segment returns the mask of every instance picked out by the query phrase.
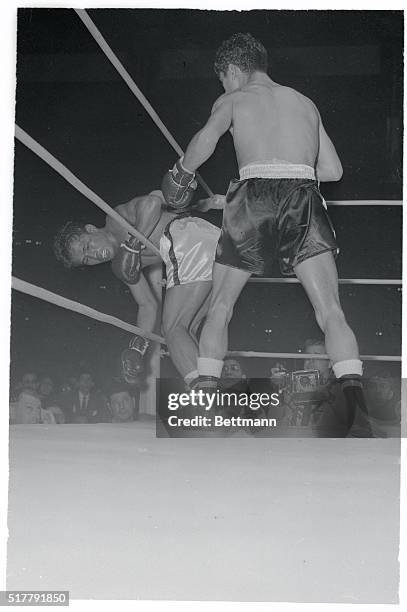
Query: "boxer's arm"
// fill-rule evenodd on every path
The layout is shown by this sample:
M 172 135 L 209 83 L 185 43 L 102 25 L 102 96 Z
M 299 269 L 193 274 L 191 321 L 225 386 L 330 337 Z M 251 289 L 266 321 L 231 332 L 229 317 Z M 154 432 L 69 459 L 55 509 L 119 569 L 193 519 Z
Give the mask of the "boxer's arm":
M 165 204 L 165 200 L 161 191 L 156 190 L 142 198 L 138 198 L 135 203 L 135 207 L 136 219 L 135 226 L 139 232 L 148 237 L 160 219 L 162 212 L 162 208 Z
M 120 356 L 121 372 L 121 378 L 127 383 L 133 385 L 138 384 L 140 380 L 140 376 L 144 370 L 144 364 L 150 341 L 141 334 L 135 334 L 130 340 L 128 347 L 123 350 Z M 137 326 L 146 331 L 153 331 L 157 316 L 157 302 L 148 283 L 142 273 L 136 285 L 128 285 L 132 295 L 138 305 L 137 321 L 136 322 Z
M 138 310 L 136 324 L 139 327 L 147 331 L 153 331 L 156 322 L 158 310 L 158 304 L 148 283 L 144 275 L 141 273 L 138 283 L 134 285 L 127 285 L 133 298 L 138 306 Z
M 154 190 L 149 193 L 148 197 L 152 199 L 151 200 L 152 204 L 159 202 L 161 206 L 165 206 L 165 203 L 166 205 L 165 199 L 161 190 Z
M 231 94 L 223 94 L 214 104 L 210 117 L 205 125 L 192 139 L 189 144 L 183 159 L 183 166 L 190 171 L 193 172 L 207 160 L 212 155 L 221 136 L 230 128 L 232 123 L 233 99 Z
M 206 212 L 210 210 L 223 210 L 225 206 L 226 202 L 226 196 L 224 195 L 216 194 L 210 197 L 199 200 L 191 206 L 192 211 L 197 210 L 201 212 Z
M 334 181 L 338 181 L 342 178 L 343 170 L 339 157 L 331 140 L 325 130 L 320 118 L 319 123 L 319 151 L 316 166 L 316 172 L 317 180 L 324 182 Z

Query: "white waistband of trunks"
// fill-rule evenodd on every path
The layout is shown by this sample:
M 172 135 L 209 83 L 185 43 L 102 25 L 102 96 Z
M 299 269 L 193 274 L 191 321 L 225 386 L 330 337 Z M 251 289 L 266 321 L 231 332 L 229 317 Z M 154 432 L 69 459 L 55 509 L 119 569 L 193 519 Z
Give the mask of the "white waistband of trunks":
M 315 173 L 314 168 L 307 165 L 299 164 L 251 164 L 241 168 L 239 172 L 241 180 L 252 178 L 264 178 L 281 179 L 285 178 L 290 179 L 294 179 L 298 178 L 315 180 Z

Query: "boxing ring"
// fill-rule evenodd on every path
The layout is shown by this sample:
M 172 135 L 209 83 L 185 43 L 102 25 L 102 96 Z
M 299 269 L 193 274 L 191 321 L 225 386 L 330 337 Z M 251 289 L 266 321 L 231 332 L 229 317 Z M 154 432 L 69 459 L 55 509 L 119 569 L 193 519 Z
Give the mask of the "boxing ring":
M 398 580 L 398 517 L 400 441 L 396 439 L 275 439 L 243 437 L 223 439 L 156 439 L 153 419 L 130 424 L 42 426 L 12 426 L 10 433 L 10 485 L 9 502 L 8 589 L 69 589 L 73 599 L 145 599 L 334 602 L 341 603 L 397 603 Z M 158 335 L 13 276 L 13 289 L 123 330 L 146 337 L 156 344 L 156 356 L 166 340 Z M 159 256 L 158 249 L 17 124 L 15 137 L 64 178 L 70 184 Z M 104 53 L 176 151 L 183 152 L 85 11 L 75 10 Z M 328 359 L 327 355 L 283 352 L 229 351 L 229 356 L 251 358 Z M 403 202 L 387 200 L 327 201 L 328 206 L 400 206 Z M 401 279 L 341 278 L 339 284 L 401 286 Z M 251 278 L 249 283 L 296 284 L 297 278 Z M 401 355 L 360 355 L 363 361 L 401 362 Z M 203 189 L 213 195 L 203 179 L 198 177 Z

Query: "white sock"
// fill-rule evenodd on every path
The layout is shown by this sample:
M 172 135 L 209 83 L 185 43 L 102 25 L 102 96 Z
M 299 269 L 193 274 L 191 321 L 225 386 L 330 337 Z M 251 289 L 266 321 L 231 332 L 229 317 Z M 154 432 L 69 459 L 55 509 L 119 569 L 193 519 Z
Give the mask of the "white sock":
M 223 360 L 221 360 L 210 358 L 198 357 L 197 364 L 199 375 L 206 376 L 212 376 L 220 379 L 223 367 Z
M 199 374 L 198 370 L 193 370 L 184 376 L 184 382 L 187 384 L 189 384 L 193 379 L 198 378 Z
M 349 359 L 351 360 L 346 360 L 335 363 L 332 367 L 335 375 L 337 379 L 347 375 L 354 375 L 363 376 L 363 363 L 358 359 Z

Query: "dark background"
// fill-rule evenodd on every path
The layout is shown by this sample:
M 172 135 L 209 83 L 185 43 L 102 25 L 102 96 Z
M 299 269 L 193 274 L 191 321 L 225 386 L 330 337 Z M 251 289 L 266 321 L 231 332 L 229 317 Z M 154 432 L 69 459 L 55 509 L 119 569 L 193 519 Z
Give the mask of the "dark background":
M 269 74 L 276 81 L 296 88 L 316 102 L 327 130 L 335 144 L 344 166 L 344 178 L 338 183 L 322 185 L 326 200 L 402 199 L 402 150 L 403 16 L 401 11 L 260 11 L 222 12 L 193 10 L 133 9 L 96 9 L 88 13 L 182 148 L 205 122 L 215 99 L 223 92 L 212 68 L 214 54 L 221 41 L 237 31 L 249 31 L 263 42 L 269 53 Z M 162 174 L 174 163 L 177 155 L 106 58 L 72 9 L 20 9 L 18 13 L 16 122 L 112 206 L 160 187 Z M 64 221 L 74 219 L 102 225 L 105 215 L 18 141 L 15 146 L 13 275 L 133 323 L 138 313 L 127 289 L 112 276 L 109 264 L 70 272 L 55 261 L 52 251 L 52 237 Z M 116 357 L 128 341 L 129 334 L 13 291 L 11 359 L 12 379 L 28 368 L 62 377 L 84 360 L 102 380 L 110 374 Z M 244 290 L 231 325 L 230 348 L 235 350 L 298 351 L 306 338 L 319 334 L 311 308 L 300 285 L 248 285 Z M 401 206 L 330 208 L 341 250 L 337 264 L 340 278 L 401 278 Z M 400 354 L 401 295 L 398 287 L 342 285 L 340 294 L 345 313 L 359 340 L 361 354 Z M 200 170 L 214 192 L 225 193 L 230 179 L 238 174 L 231 136 L 225 134 L 211 159 Z M 260 376 L 268 370 L 270 361 L 253 359 L 244 362 L 249 374 Z M 215 212 L 209 219 L 220 224 L 220 215 Z M 162 369 L 172 373 L 168 363 Z

